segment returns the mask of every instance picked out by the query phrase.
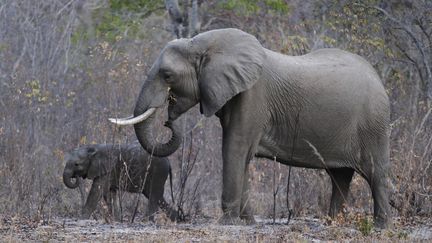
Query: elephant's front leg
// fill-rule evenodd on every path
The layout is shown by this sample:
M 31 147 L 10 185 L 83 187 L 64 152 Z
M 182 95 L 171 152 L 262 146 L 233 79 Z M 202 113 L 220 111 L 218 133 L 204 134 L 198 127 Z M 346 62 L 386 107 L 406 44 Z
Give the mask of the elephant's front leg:
M 254 222 L 252 209 L 250 203 L 248 191 L 249 191 L 248 172 L 248 165 L 256 150 L 256 146 L 258 142 L 258 136 L 242 135 L 237 132 L 232 133 L 224 131 L 223 146 L 222 150 L 223 156 L 223 182 L 222 203 L 223 217 L 219 222 L 223 224 L 236 224 L 240 222 L 240 218 L 246 220 L 246 223 L 252 223 Z
M 225 224 L 234 224 L 238 223 L 240 215 L 240 209 L 241 199 L 243 187 L 243 179 L 244 175 L 245 165 L 241 158 L 238 154 L 230 154 L 230 149 L 225 148 L 227 149 L 223 149 L 223 154 L 228 154 L 224 156 L 223 167 L 223 180 L 222 203 L 223 217 L 220 221 L 220 223 Z
M 249 194 L 249 171 L 248 167 L 249 165 L 249 161 L 246 165 L 243 181 L 243 188 L 241 201 L 240 214 L 240 218 L 244 220 L 248 224 L 252 224 L 256 223 L 256 222 L 253 215 L 253 210 L 251 206 L 251 202 Z
M 89 219 L 91 215 L 94 211 L 100 199 L 102 198 L 105 184 L 104 182 L 104 178 L 98 177 L 94 179 L 94 180 L 90 191 L 85 204 L 82 210 L 81 217 L 81 219 Z

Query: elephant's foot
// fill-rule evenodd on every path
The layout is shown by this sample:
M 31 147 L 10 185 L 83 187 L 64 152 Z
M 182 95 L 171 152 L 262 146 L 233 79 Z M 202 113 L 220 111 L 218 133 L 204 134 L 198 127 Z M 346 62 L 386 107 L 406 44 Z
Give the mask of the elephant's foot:
M 246 225 L 252 225 L 256 224 L 256 221 L 253 215 L 250 215 L 246 216 L 242 216 L 240 217 Z
M 120 216 L 116 215 L 114 217 L 114 221 L 119 222 L 123 222 L 122 218 Z
M 337 207 L 331 206 L 329 212 L 328 211 L 328 216 L 332 219 L 339 218 L 337 217 L 343 216 L 343 212 L 342 207 Z
M 391 222 L 390 217 L 389 217 L 377 216 L 379 217 L 374 217 L 374 224 L 375 228 L 382 229 L 389 229 L 391 226 Z
M 157 203 L 158 205 L 165 214 L 169 217 L 171 221 L 176 222 L 184 222 L 185 220 L 185 216 L 182 209 L 180 208 L 179 207 L 178 211 L 172 208 L 164 199 L 160 199 Z
M 179 221 L 179 216 L 175 211 L 171 211 L 173 212 L 167 213 L 167 215 L 170 219 L 171 221 L 175 222 Z
M 239 218 L 241 217 L 236 216 L 232 216 L 227 214 L 224 214 L 218 221 L 219 224 L 224 225 L 242 225 L 245 223 Z
M 149 214 L 147 217 L 146 217 L 148 221 L 153 222 L 151 223 L 155 223 L 155 216 L 156 212 L 154 213 Z
M 251 209 L 250 207 L 246 207 L 244 211 L 243 209 L 243 213 L 242 211 L 240 217 L 244 222 L 245 224 L 250 225 L 256 224 L 256 222 Z
M 227 213 L 226 213 L 219 219 L 218 223 L 224 225 L 251 225 L 256 224 L 256 222 L 254 216 L 250 214 L 243 214 L 239 216 L 234 215 Z
M 171 221 L 176 222 L 184 222 L 186 221 L 186 217 L 181 209 L 178 210 L 180 211 L 178 211 L 171 209 L 169 213 L 166 214 L 169 216 L 169 217 Z
M 79 217 L 80 220 L 86 220 L 90 219 L 91 213 L 87 212 L 89 211 L 83 210 L 85 211 L 82 211 L 80 216 Z
M 82 215 L 77 218 L 80 220 L 87 220 L 90 218 Z

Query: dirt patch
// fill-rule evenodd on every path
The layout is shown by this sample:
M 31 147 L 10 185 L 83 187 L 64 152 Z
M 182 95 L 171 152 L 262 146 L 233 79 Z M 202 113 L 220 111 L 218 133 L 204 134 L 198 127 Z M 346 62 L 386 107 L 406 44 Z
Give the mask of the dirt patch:
M 44 241 L 55 242 L 59 241 L 74 242 L 78 241 L 83 242 L 120 242 L 124 241 L 133 242 L 206 242 L 210 241 L 263 242 L 284 242 L 290 240 L 312 241 L 316 242 L 332 240 L 357 240 L 361 241 L 380 240 L 406 240 L 411 241 L 432 240 L 432 223 L 426 219 L 418 219 L 402 224 L 400 220 L 396 220 L 392 230 L 377 231 L 372 229 L 366 232 L 358 224 L 348 225 L 333 225 L 324 219 L 298 218 L 291 220 L 288 226 L 285 221 L 278 220 L 274 225 L 271 220 L 258 220 L 257 224 L 251 226 L 241 225 L 230 226 L 220 225 L 213 219 L 202 219 L 189 223 L 176 224 L 172 223 L 162 223 L 158 224 L 149 222 L 139 223 L 115 223 L 107 224 L 102 221 L 90 220 L 80 220 L 65 218 L 56 218 L 46 222 L 37 222 L 14 218 L 3 218 L 0 227 L 0 241 L 5 242 L 32 241 Z

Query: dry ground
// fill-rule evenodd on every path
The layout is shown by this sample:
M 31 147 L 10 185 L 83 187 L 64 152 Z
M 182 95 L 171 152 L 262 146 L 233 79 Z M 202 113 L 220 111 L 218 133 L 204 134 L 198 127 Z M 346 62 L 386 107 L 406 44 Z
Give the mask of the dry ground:
M 191 223 L 173 224 L 159 219 L 159 223 L 116 223 L 108 224 L 100 220 L 79 220 L 67 218 L 58 218 L 52 219 L 48 222 L 26 220 L 22 218 L 12 218 L 4 217 L 0 224 L 0 242 L 7 242 L 109 242 L 233 242 L 271 242 L 304 241 L 311 242 L 352 240 L 361 242 L 366 241 L 432 241 L 432 219 L 418 218 L 403 222 L 399 219 L 395 219 L 395 224 L 392 230 L 378 231 L 373 230 L 369 231 L 358 222 L 354 223 L 332 223 L 325 219 L 297 218 L 291 220 L 288 226 L 282 220 L 273 225 L 271 220 L 258 220 L 258 224 L 251 226 L 226 226 L 217 224 L 215 219 L 203 219 L 195 220 Z

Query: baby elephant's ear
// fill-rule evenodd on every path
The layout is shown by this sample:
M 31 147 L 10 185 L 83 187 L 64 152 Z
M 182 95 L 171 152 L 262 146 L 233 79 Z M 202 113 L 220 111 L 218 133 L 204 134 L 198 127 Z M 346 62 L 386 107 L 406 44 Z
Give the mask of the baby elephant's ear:
M 95 147 L 88 147 L 86 153 L 87 151 L 87 156 L 90 158 L 94 157 L 97 153 L 97 148 Z
M 115 165 L 115 161 L 111 161 L 109 158 L 102 153 L 104 152 L 99 150 L 95 147 L 89 147 L 87 151 L 88 153 L 89 165 L 87 173 L 87 178 L 90 179 L 94 179 L 98 177 L 102 176 L 108 173 L 113 169 Z

